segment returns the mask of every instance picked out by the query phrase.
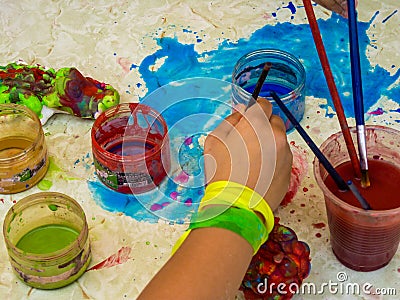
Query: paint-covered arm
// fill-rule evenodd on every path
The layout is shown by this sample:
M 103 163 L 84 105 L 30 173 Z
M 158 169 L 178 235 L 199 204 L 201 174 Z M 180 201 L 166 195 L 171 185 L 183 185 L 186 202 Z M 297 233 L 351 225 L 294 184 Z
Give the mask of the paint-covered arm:
M 276 209 L 287 190 L 290 176 L 292 157 L 286 137 L 285 126 L 280 118 L 272 115 L 272 107 L 266 100 L 259 100 L 258 105 L 254 105 L 242 115 L 237 112 L 228 117 L 207 139 L 205 145 L 205 173 L 209 188 L 213 184 L 225 181 L 234 182 L 245 185 L 263 197 L 272 209 Z M 175 253 L 144 289 L 139 299 L 232 299 L 236 294 L 254 253 L 255 248 L 250 239 L 243 234 L 247 223 L 238 221 L 236 231 L 218 227 L 207 227 L 193 229 Z M 264 222 L 269 226 L 263 215 L 248 210 L 250 214 L 243 214 L 257 224 Z M 262 226 L 252 226 L 251 231 L 261 234 L 263 230 Z M 204 208 L 205 213 L 217 207 L 209 205 Z M 217 220 L 219 216 L 212 215 L 210 220 Z M 236 208 L 231 207 L 232 212 L 236 214 Z M 274 162 L 270 165 L 270 156 Z

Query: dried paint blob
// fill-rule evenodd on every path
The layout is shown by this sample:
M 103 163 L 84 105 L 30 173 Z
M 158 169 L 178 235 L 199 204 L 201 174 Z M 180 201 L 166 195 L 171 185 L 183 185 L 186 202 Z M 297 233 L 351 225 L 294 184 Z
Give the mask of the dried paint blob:
M 304 242 L 298 241 L 297 236 L 293 230 L 283 225 L 279 224 L 279 220 L 275 218 L 275 225 L 267 240 L 253 257 L 240 288 L 243 292 L 246 299 L 291 299 L 296 287 L 300 287 L 303 281 L 309 274 L 311 268 L 310 259 L 310 250 L 308 245 Z M 282 288 L 280 294 L 277 290 L 279 283 Z
M 23 105 L 32 110 L 41 120 L 43 125 L 49 117 L 47 111 L 44 107 L 52 109 L 59 110 L 84 118 L 95 118 L 102 112 L 108 108 L 118 104 L 120 99 L 119 93 L 110 85 L 98 81 L 89 77 L 85 77 L 75 68 L 62 68 L 57 71 L 51 68 L 47 68 L 37 65 L 27 65 L 22 63 L 12 63 L 0 68 L 0 99 L 1 103 L 13 103 Z

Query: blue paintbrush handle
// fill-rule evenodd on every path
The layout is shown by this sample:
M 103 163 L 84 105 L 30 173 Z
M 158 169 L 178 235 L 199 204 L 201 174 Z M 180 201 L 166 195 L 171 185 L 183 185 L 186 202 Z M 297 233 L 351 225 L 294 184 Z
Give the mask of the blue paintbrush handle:
M 347 0 L 348 8 L 348 19 L 349 31 L 350 53 L 352 83 L 353 97 L 355 117 L 356 121 L 356 125 L 364 125 L 364 111 L 362 86 L 361 71 L 360 63 L 359 44 L 358 38 L 357 19 L 357 14 L 355 6 L 355 0 Z
M 270 91 L 270 94 L 276 103 L 286 116 L 307 144 L 332 178 L 340 190 L 350 190 L 359 202 L 362 208 L 366 210 L 372 209 L 367 201 L 363 197 L 360 193 L 355 186 L 352 185 L 352 182 L 346 183 L 340 175 L 325 156 L 320 150 L 293 115 L 274 91 Z
M 276 103 L 286 116 L 307 144 L 332 178 L 337 185 L 340 190 L 347 190 L 349 189 L 346 183 L 343 179 L 338 173 L 313 141 L 293 115 L 289 110 L 283 103 L 281 99 L 277 95 L 274 91 L 269 92 Z

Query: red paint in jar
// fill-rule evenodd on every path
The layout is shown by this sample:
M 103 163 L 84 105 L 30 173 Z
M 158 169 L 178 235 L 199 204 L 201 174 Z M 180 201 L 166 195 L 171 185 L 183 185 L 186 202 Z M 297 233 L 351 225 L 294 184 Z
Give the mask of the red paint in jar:
M 165 177 L 170 168 L 170 154 L 168 134 L 168 130 L 165 121 L 159 113 L 148 106 L 137 103 L 124 103 L 111 108 L 101 114 L 96 120 L 92 128 L 91 136 L 92 138 L 92 148 L 96 172 L 100 180 L 107 186 L 121 193 L 134 194 L 146 192 L 154 188 L 160 184 Z

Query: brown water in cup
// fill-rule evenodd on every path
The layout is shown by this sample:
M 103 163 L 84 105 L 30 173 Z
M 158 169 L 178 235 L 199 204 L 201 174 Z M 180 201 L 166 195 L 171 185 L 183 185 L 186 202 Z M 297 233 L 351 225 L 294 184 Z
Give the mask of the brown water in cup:
M 315 158 L 314 163 L 314 174 L 318 184 L 323 192 L 326 205 L 332 250 L 339 261 L 346 266 L 356 271 L 370 271 L 378 269 L 388 264 L 397 251 L 400 239 L 400 203 L 391 209 L 381 210 L 371 210 L 367 211 L 345 202 L 333 193 L 324 182 L 328 175 L 323 166 Z M 366 126 L 368 160 L 378 159 L 383 162 L 389 163 L 400 169 L 400 132 L 386 127 L 378 126 Z M 321 145 L 320 149 L 335 168 L 349 160 L 347 149 L 341 132 L 331 136 Z M 393 190 L 393 201 L 398 201 L 398 190 Z M 374 203 L 380 200 L 375 198 L 367 199 L 374 209 Z M 356 140 L 355 131 L 351 129 L 353 140 Z M 376 189 L 383 188 L 377 185 Z M 371 185 L 375 184 L 371 179 Z

